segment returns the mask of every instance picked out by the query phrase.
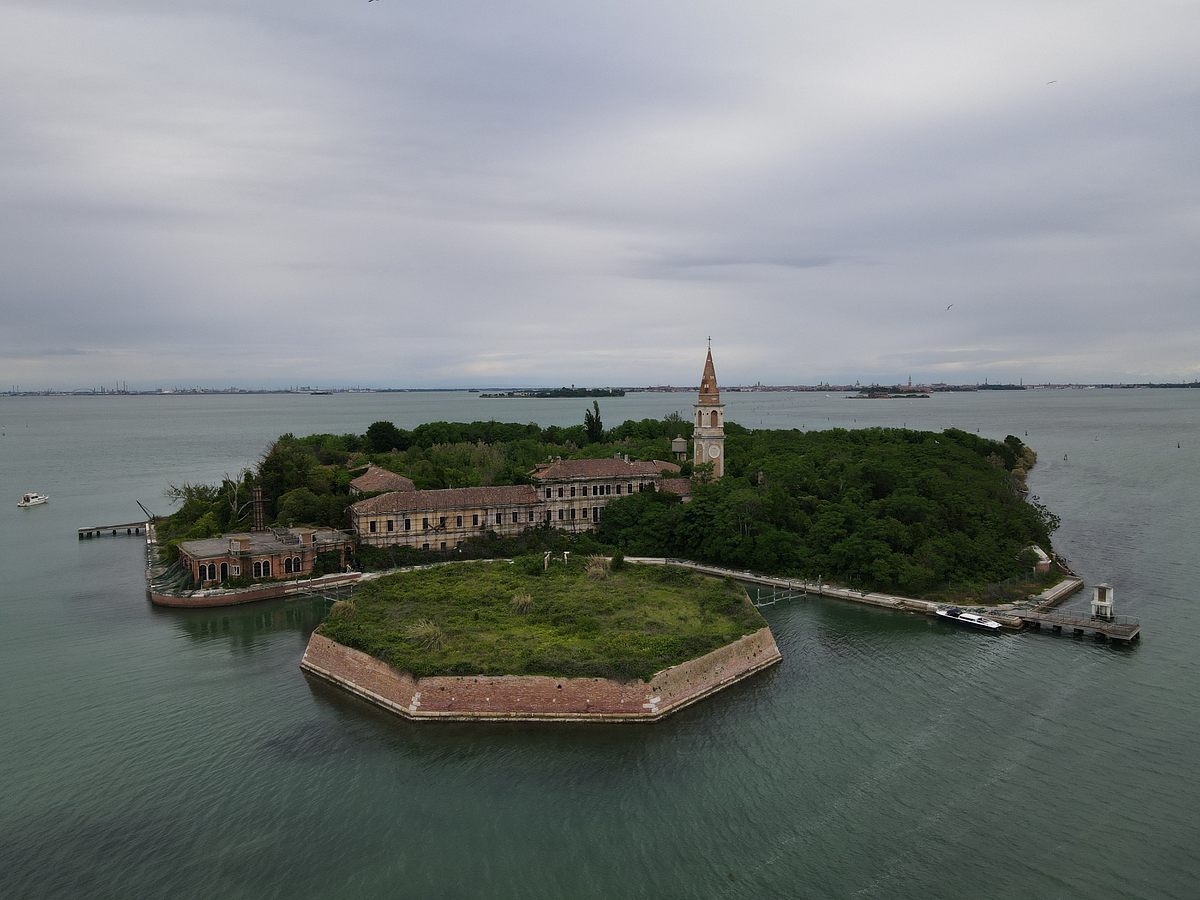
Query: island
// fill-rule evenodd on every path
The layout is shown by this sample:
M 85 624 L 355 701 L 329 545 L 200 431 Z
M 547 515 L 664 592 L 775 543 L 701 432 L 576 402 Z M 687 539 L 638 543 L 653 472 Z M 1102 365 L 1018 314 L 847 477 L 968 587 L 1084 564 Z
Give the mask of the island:
M 678 568 L 626 564 L 620 555 L 579 557 L 568 552 L 494 561 L 454 563 L 388 575 L 359 586 L 352 599 L 338 601 L 309 641 L 301 669 L 391 712 L 413 719 L 621 722 L 657 720 L 778 662 L 782 658 L 769 629 L 740 584 Z
M 517 390 L 502 392 L 480 393 L 480 397 L 484 399 L 526 399 L 533 398 L 538 399 L 620 397 L 625 396 L 625 390 L 608 388 L 576 388 L 572 386 L 552 389 L 535 389 Z
M 692 413 L 605 426 L 596 400 L 578 425 L 427 422 L 410 430 L 377 420 L 362 434 L 281 435 L 256 466 L 217 485 L 183 484 L 168 492 L 180 509 L 147 528 L 156 544 L 148 572 L 148 598 L 160 606 L 224 606 L 271 597 L 350 591 L 308 643 L 303 669 L 402 715 L 427 718 L 652 720 L 758 670 L 779 657 L 769 632 L 733 578 L 793 594 L 796 590 L 904 611 L 935 615 L 940 606 L 1011 608 L 1054 589 L 1057 598 L 1081 586 L 1055 556 L 1050 540 L 1059 518 L 1029 493 L 1025 478 L 1037 455 L 1013 434 L 997 441 L 951 428 L 936 433 L 889 427 L 849 430 L 749 429 L 726 419 L 710 350 Z
M 930 394 L 922 392 L 908 391 L 883 390 L 871 390 L 852 395 L 847 399 L 930 399 Z

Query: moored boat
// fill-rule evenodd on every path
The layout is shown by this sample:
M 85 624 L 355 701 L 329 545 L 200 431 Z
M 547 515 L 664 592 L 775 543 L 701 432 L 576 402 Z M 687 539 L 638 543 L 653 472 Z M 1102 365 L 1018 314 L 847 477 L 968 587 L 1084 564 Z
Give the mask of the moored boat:
M 1002 627 L 1001 623 L 977 614 L 962 611 L 959 607 L 951 607 L 944 609 L 939 608 L 935 611 L 937 616 L 968 626 L 990 631 L 998 631 Z
M 35 492 L 28 492 L 23 495 L 21 499 L 16 505 L 20 508 L 25 508 L 46 503 L 49 499 L 48 496 Z

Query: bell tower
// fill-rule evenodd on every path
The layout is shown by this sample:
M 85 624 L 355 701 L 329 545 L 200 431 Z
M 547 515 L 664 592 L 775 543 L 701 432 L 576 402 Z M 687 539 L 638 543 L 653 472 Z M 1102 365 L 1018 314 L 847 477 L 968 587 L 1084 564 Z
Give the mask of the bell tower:
M 696 467 L 709 462 L 713 465 L 713 478 L 718 479 L 724 475 L 725 462 L 724 439 L 724 407 L 720 399 L 711 352 L 711 338 L 709 338 L 709 347 L 701 381 L 698 400 L 694 407 L 694 451 L 693 462 Z

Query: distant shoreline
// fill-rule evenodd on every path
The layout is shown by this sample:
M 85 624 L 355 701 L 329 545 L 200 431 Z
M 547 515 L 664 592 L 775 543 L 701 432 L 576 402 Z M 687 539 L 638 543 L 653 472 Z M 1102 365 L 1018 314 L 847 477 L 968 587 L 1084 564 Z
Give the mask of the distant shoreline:
M 631 393 L 696 393 L 697 386 L 683 387 L 662 385 L 652 386 L 592 389 L 578 389 L 579 393 L 555 393 L 562 389 L 528 388 L 499 389 L 483 394 L 479 388 L 454 387 L 287 389 L 204 388 L 137 390 L 46 390 L 34 391 L 12 390 L 0 392 L 0 398 L 49 397 L 148 397 L 204 396 L 323 395 L 396 393 L 475 393 L 488 398 L 597 397 L 616 397 Z M 1090 390 L 1200 389 L 1200 382 L 1185 383 L 1076 383 L 1021 385 L 934 385 L 916 386 L 909 390 L 933 393 L 1037 392 L 1041 391 Z M 858 393 L 865 389 L 860 385 L 748 385 L 722 388 L 725 393 Z

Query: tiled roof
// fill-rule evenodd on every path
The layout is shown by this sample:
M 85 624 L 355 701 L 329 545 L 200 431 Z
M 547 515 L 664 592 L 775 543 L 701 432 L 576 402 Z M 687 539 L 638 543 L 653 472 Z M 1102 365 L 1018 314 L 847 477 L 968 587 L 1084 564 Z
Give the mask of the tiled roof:
M 537 493 L 532 485 L 512 485 L 508 486 L 474 487 L 387 493 L 355 503 L 351 508 L 356 514 L 374 514 L 421 510 L 434 510 L 479 507 L 492 507 L 531 504 L 538 503 Z
M 533 479 L 540 481 L 550 481 L 563 479 L 596 478 L 612 477 L 616 478 L 654 476 L 663 472 L 678 473 L 680 468 L 676 463 L 661 461 L 626 461 L 620 458 L 561 460 L 537 467 L 532 474 Z
M 659 491 L 677 494 L 681 496 L 690 496 L 691 481 L 687 478 L 663 478 L 656 484 Z
M 415 486 L 413 480 L 369 463 L 366 473 L 350 481 L 351 488 L 364 493 L 388 491 L 413 491 Z

